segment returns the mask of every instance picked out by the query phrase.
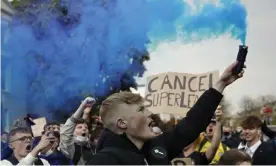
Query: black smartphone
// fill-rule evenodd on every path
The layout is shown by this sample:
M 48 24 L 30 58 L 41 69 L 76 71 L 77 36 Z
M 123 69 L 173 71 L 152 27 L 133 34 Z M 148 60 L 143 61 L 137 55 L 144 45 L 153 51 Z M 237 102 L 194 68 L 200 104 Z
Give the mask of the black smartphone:
M 50 132 L 46 135 L 49 137 L 51 137 L 55 136 L 54 133 L 55 132 Z M 56 141 L 50 141 L 50 143 L 54 143 Z
M 49 137 L 53 137 L 54 136 L 54 132 L 50 132 L 46 135 Z
M 241 72 L 244 67 L 244 62 L 245 64 L 247 54 L 248 52 L 248 47 L 244 45 L 240 45 L 239 47 L 239 51 L 237 57 L 238 64 L 237 65 L 234 69 L 233 72 L 236 76 L 237 75 Z

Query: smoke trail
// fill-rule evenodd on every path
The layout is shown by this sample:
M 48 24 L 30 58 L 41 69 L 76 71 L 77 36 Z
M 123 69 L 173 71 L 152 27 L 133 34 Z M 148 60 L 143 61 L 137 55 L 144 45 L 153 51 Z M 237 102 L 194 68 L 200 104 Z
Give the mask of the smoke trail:
M 239 0 L 220 0 L 219 4 L 210 3 L 206 3 L 203 7 L 197 7 L 197 12 L 188 14 L 183 17 L 180 21 L 183 25 L 184 38 L 189 41 L 189 40 L 193 40 L 197 41 L 209 38 L 217 37 L 222 34 L 228 33 L 233 38 L 239 40 L 245 45 L 246 39 L 246 35 L 247 23 L 246 21 L 247 13 L 244 7 Z
M 20 75 L 13 79 L 23 90 L 17 93 L 26 93 L 30 105 L 38 105 L 49 106 L 54 109 L 64 106 L 68 99 L 89 94 L 96 96 L 104 96 L 114 90 L 129 86 L 136 86 L 134 76 L 142 76 L 145 70 L 143 63 L 148 57 L 148 48 L 156 45 L 161 42 L 176 40 L 181 34 L 184 42 L 198 41 L 228 33 L 234 38 L 245 42 L 246 30 L 246 9 L 236 0 L 229 1 L 223 0 L 220 7 L 210 3 L 206 4 L 196 12 L 192 12 L 192 7 L 184 0 L 115 0 L 111 1 L 99 0 L 85 0 L 81 1 L 71 0 L 65 0 L 54 6 L 50 0 L 44 1 L 36 1 L 36 5 L 30 5 L 24 15 L 15 17 L 12 24 L 5 31 L 5 39 L 1 47 L 13 57 L 11 62 L 15 71 L 21 71 Z

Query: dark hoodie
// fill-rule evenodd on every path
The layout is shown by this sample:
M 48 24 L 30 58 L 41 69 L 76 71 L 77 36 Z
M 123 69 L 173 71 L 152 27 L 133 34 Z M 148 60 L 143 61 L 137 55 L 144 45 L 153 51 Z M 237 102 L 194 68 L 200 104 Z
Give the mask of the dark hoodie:
M 185 147 L 191 143 L 197 138 L 199 134 L 205 130 L 222 98 L 222 94 L 215 90 L 216 89 L 211 88 L 204 93 L 190 110 L 187 114 L 186 118 L 183 118 L 175 127 L 152 139 L 146 142 L 141 150 L 140 150 L 127 138 L 126 134 L 119 135 L 114 133 L 107 129 L 104 130 L 101 135 L 98 143 L 97 152 L 94 156 L 91 156 L 91 160 L 86 165 L 144 165 L 148 164 L 153 165 L 166 165 L 171 164 L 170 161 L 176 157 L 182 152 L 184 147 Z

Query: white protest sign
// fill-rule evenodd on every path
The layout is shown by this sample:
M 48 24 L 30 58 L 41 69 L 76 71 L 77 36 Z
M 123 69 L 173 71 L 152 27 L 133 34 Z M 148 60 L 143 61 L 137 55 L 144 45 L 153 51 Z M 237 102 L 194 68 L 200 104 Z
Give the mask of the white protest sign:
M 38 118 L 33 120 L 33 123 L 34 121 L 35 125 L 31 126 L 33 134 L 34 134 L 34 138 L 35 137 L 41 136 L 43 131 L 45 130 L 43 129 L 44 127 L 47 123 L 46 118 L 42 117 L 43 118 Z
M 151 112 L 158 114 L 159 113 L 164 113 L 181 116 L 185 116 L 189 110 L 203 93 L 205 91 L 212 87 L 214 83 L 218 80 L 219 76 L 219 71 L 215 71 L 211 72 L 199 74 L 192 74 L 169 72 L 151 76 L 147 78 L 147 81 L 145 93 L 146 93 L 145 98 L 145 104 Z

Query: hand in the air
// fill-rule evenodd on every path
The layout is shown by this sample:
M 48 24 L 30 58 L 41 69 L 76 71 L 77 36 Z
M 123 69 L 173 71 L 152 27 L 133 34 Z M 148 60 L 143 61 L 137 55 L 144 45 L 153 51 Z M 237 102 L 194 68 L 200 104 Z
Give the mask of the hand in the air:
M 217 109 L 215 113 L 216 120 L 217 122 L 221 122 L 221 121 L 223 117 L 223 113 L 222 109 Z
M 85 99 L 82 103 L 83 108 L 84 110 L 84 114 L 89 114 L 93 105 L 97 102 L 96 101 L 95 99 L 91 97 L 89 97 L 85 98 Z
M 219 82 L 223 84 L 225 86 L 229 85 L 236 81 L 238 79 L 242 77 L 243 77 L 244 71 L 243 69 L 238 75 L 237 75 L 233 73 L 234 68 L 237 66 L 238 62 L 237 61 L 233 63 L 223 72 L 224 73 L 220 76 L 219 81 Z M 246 66 L 243 67 L 246 68 Z

